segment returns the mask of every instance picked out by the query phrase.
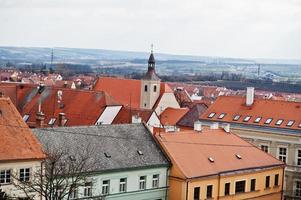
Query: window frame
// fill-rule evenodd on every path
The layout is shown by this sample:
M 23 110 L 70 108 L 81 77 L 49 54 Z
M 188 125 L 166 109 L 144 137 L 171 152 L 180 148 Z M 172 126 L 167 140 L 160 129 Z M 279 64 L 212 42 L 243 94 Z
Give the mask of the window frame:
M 146 85 L 144 85 L 144 92 L 147 92 L 148 90 L 148 86 Z
M 292 127 L 294 125 L 295 121 L 296 120 L 289 120 L 286 125 L 288 127 Z
M 301 197 L 301 181 L 300 179 L 295 179 L 294 182 L 294 191 L 295 191 L 294 195 L 297 197 Z M 297 186 L 300 186 L 300 187 L 297 188 Z M 298 181 L 299 183 L 300 185 L 298 185 Z
M 194 187 L 193 192 L 193 199 L 195 200 L 199 200 L 201 197 L 201 189 L 199 185 L 198 187 Z M 198 191 L 198 193 L 196 193 L 196 188 Z
M 295 159 L 296 157 L 295 163 L 296 161 L 296 166 L 300 166 L 301 166 L 301 148 L 296 148 L 296 152 Z M 298 165 L 298 161 L 300 161 L 300 164 Z M 300 158 L 299 155 L 299 150 L 300 152 Z
M 208 199 L 212 198 L 213 194 L 213 185 L 207 185 L 206 188 L 206 198 Z M 207 189 L 210 188 L 210 190 Z M 207 192 L 210 191 L 210 193 Z M 209 196 L 209 194 L 210 194 L 210 195 Z
M 269 153 L 270 147 L 270 145 L 265 143 L 261 143 L 260 145 L 260 149 L 265 152 L 268 153 Z M 267 147 L 267 151 L 265 151 L 263 147 Z
M 274 177 L 274 186 L 279 186 L 279 174 L 275 174 Z M 277 177 L 277 178 L 276 179 L 276 177 Z
M 250 178 L 250 192 L 256 191 L 256 178 L 252 178 L 251 180 Z M 254 184 L 253 186 L 253 182 L 254 180 Z
M 12 178 L 11 173 L 12 175 L 12 169 L 1 169 L 0 171 L 0 183 L 2 185 L 11 184 L 12 182 Z M 3 179 L 1 175 L 3 171 L 4 173 L 4 177 Z M 7 177 L 9 174 L 9 178 Z M 1 180 L 5 180 L 3 181 L 1 181 Z
M 240 119 L 241 115 L 238 115 L 238 114 L 234 116 L 232 120 L 233 121 L 238 121 Z
M 159 188 L 159 183 L 160 175 L 158 174 L 154 174 L 152 177 L 152 188 Z M 158 176 L 156 178 L 153 176 Z
M 79 194 L 78 191 L 79 187 L 78 189 L 78 185 L 71 185 L 70 192 L 70 199 L 77 199 L 79 195 L 77 194 Z
M 272 123 L 273 119 L 274 118 L 267 118 L 264 123 L 264 124 L 269 125 Z
M 29 182 L 31 177 L 31 168 L 27 167 L 29 168 L 20 168 L 19 171 L 19 181 L 24 182 Z M 21 174 L 23 174 L 23 175 L 21 178 Z M 23 170 L 23 172 L 20 171 Z M 28 172 L 25 171 L 28 170 Z
M 224 188 L 224 196 L 229 196 L 230 195 L 231 187 L 231 183 L 230 182 L 226 182 Z M 227 184 L 228 187 L 226 187 Z M 226 189 L 227 189 L 227 190 L 226 191 Z
M 24 122 L 27 122 L 30 117 L 30 115 L 29 114 L 25 114 L 22 118 Z
M 215 112 L 211 112 L 207 117 L 207 118 L 211 118 L 210 119 L 214 117 L 216 114 Z
M 254 123 L 259 123 L 261 121 L 262 117 L 256 117 L 254 121 Z
M 50 119 L 48 123 L 48 125 L 52 125 L 51 126 L 55 124 L 56 120 L 57 119 L 53 117 L 51 118 Z
M 101 194 L 104 195 L 108 195 L 110 192 L 110 180 L 108 179 L 104 179 L 106 180 L 102 180 L 102 187 Z
M 139 183 L 139 190 L 145 190 L 146 188 L 146 186 L 147 176 L 145 175 L 141 176 L 139 176 L 139 181 L 138 179 Z M 142 181 L 141 178 L 144 177 L 144 178 Z
M 246 191 L 246 185 L 247 187 L 246 181 L 247 183 L 246 179 L 241 179 L 243 180 L 236 180 L 234 186 L 234 191 L 235 193 L 233 194 L 245 193 Z M 240 192 L 242 191 L 238 191 L 237 193 L 237 186 L 236 186 L 238 182 L 244 182 L 245 186 L 244 184 L 244 191 Z
M 218 117 L 218 119 L 223 119 L 226 115 L 226 113 L 221 113 Z
M 267 176 L 265 176 L 265 189 L 272 187 L 271 186 L 271 176 L 269 175 Z
M 153 90 L 153 92 L 157 92 L 157 85 L 154 85 Z
M 92 189 L 93 185 L 91 181 L 89 182 L 84 183 L 84 195 L 82 196 L 87 197 L 91 197 L 92 195 Z
M 277 159 L 285 163 L 287 163 L 288 159 L 288 146 L 287 146 L 279 145 L 281 146 L 277 146 Z M 285 161 L 282 160 L 284 159 L 280 159 L 280 156 L 282 157 L 285 155 L 280 155 L 280 149 L 281 148 L 287 149 L 286 150 Z
M 276 126 L 281 126 L 284 121 L 283 119 L 278 119 L 275 123 Z
M 253 116 L 246 116 L 243 120 L 243 122 L 249 122 L 252 117 Z
M 119 181 L 119 192 L 122 193 L 127 192 L 127 178 L 120 178 Z M 122 183 L 121 179 L 125 179 L 124 180 Z

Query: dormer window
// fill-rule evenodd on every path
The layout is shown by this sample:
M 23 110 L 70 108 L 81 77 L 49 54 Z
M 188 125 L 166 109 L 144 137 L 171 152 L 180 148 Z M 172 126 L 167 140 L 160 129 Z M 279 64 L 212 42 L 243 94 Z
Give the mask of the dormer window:
M 147 92 L 148 88 L 146 84 L 144 87 L 144 91 Z
M 282 119 L 278 119 L 280 120 L 276 120 L 278 121 L 274 124 L 280 126 L 282 124 L 283 120 Z
M 208 159 L 212 164 L 214 161 L 215 160 L 211 157 L 209 157 Z
M 233 119 L 233 121 L 238 121 L 240 117 L 240 115 L 235 115 Z
M 272 118 L 268 118 L 265 122 L 265 124 L 270 124 L 271 123 L 273 119 Z
M 27 122 L 29 118 L 29 114 L 28 116 L 27 114 L 23 116 L 23 121 L 26 122 Z
M 226 114 L 225 113 L 221 113 L 218 118 L 219 119 L 223 119 L 224 118 Z
M 48 123 L 48 125 L 54 125 L 54 124 L 56 120 L 56 118 L 51 118 Z
M 246 116 L 243 121 L 246 122 L 248 122 L 251 118 L 251 116 Z
M 257 117 L 254 121 L 255 123 L 259 123 L 262 118 L 263 117 Z
M 289 120 L 286 126 L 291 127 L 294 123 L 296 121 L 292 120 Z
M 209 118 L 213 118 L 214 117 L 216 113 L 213 112 L 209 114 L 208 117 Z

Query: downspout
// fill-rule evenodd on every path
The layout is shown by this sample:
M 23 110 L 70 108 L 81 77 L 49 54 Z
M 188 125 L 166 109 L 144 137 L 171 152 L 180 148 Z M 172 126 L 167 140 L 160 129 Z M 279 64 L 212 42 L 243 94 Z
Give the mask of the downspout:
M 283 168 L 282 181 L 282 185 L 281 198 L 283 200 L 284 198 L 284 183 L 285 169 L 285 165 Z
M 186 200 L 188 200 L 188 191 L 189 181 L 187 181 L 186 186 Z
M 218 187 L 217 200 L 219 199 L 220 187 L 220 172 L 218 175 Z

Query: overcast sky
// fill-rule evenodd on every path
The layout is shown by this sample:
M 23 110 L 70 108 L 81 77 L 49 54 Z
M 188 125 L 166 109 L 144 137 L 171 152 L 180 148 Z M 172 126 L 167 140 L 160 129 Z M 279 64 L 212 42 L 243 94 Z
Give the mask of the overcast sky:
M 0 0 L 0 46 L 30 46 L 94 48 L 137 51 L 149 51 L 150 44 L 154 43 L 155 52 L 191 55 L 253 58 L 290 58 L 301 59 L 301 0 Z

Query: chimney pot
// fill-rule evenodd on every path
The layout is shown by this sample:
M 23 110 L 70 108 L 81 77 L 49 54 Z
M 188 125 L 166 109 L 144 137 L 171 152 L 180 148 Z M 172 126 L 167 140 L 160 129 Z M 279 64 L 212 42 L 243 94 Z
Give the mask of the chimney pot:
M 45 115 L 43 112 L 40 111 L 36 113 L 36 126 L 41 128 L 44 127 Z
M 194 131 L 201 132 L 202 130 L 202 123 L 198 120 L 199 121 L 195 121 L 194 124 Z
M 59 120 L 58 118 L 59 122 L 58 120 L 58 126 L 64 126 L 67 120 L 66 119 L 65 113 L 59 113 Z
M 218 122 L 214 122 L 210 125 L 210 129 L 218 129 L 219 127 L 219 123 Z
M 142 121 L 141 117 L 140 117 L 137 115 L 133 115 L 132 118 L 132 122 L 133 124 L 142 123 Z
M 246 105 L 248 106 L 252 106 L 254 101 L 254 87 L 247 87 L 246 98 Z
M 223 125 L 225 126 L 223 127 L 225 132 L 228 133 L 230 133 L 230 124 L 228 123 Z

